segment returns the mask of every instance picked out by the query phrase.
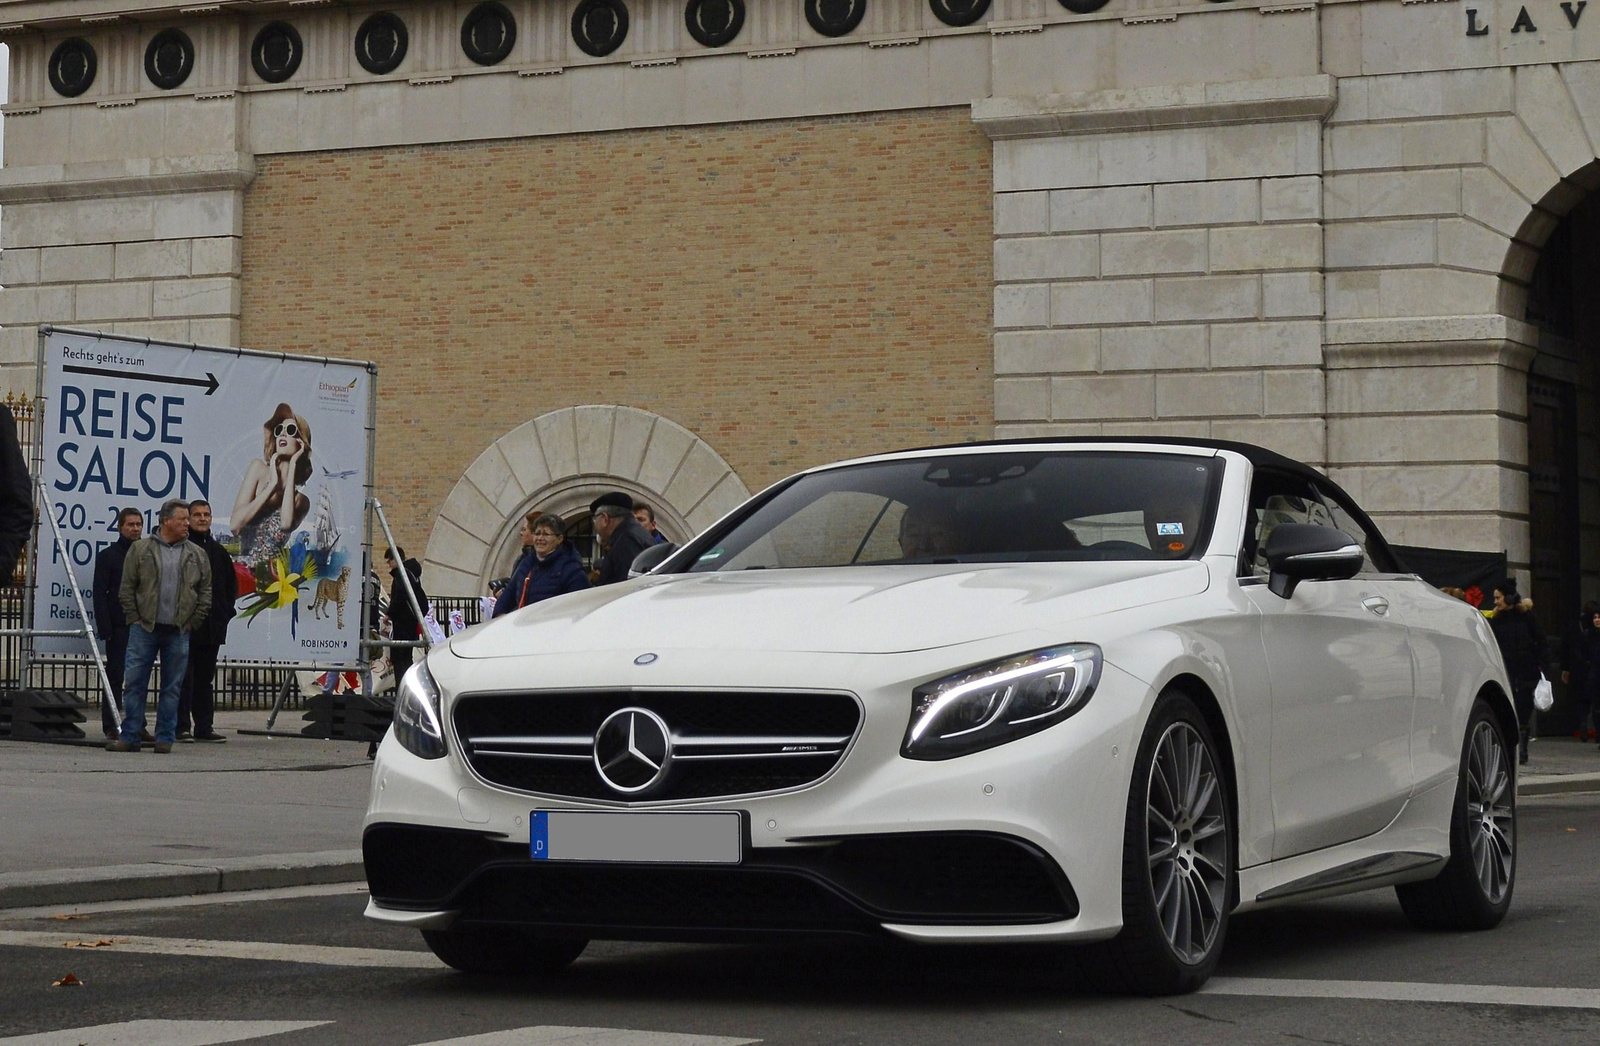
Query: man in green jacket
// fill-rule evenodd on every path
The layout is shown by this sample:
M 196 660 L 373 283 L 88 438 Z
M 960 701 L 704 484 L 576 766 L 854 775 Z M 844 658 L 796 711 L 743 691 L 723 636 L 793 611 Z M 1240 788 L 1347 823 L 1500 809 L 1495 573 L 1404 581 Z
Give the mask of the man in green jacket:
M 170 753 L 175 737 L 179 695 L 187 664 L 190 632 L 208 615 L 212 599 L 210 565 L 204 552 L 189 540 L 189 505 L 174 498 L 161 505 L 157 532 L 136 542 L 127 552 L 119 597 L 129 627 L 123 691 L 124 716 L 119 737 L 107 745 L 108 751 L 137 752 L 146 722 L 145 709 L 149 676 L 158 653 L 162 661 L 162 685 L 157 706 L 154 749 L 157 754 Z

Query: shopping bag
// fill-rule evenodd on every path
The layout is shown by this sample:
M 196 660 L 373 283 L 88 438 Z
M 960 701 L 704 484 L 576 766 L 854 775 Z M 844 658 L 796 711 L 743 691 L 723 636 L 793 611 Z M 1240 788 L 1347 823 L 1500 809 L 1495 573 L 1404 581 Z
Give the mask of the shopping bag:
M 1540 679 L 1534 690 L 1534 708 L 1539 711 L 1549 711 L 1553 705 L 1553 688 L 1551 682 L 1541 674 Z

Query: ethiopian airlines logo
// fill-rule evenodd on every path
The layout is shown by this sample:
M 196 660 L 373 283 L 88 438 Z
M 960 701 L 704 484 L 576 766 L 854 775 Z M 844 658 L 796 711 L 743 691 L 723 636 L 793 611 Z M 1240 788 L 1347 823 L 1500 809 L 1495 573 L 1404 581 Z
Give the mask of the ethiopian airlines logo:
M 322 380 L 317 383 L 317 401 L 327 404 L 350 405 L 355 389 L 359 381 L 359 377 L 351 379 L 347 384 Z

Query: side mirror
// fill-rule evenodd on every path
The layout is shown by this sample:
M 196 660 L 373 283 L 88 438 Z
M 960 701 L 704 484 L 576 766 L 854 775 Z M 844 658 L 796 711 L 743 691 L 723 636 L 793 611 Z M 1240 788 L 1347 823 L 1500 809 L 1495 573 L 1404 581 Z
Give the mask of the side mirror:
M 1302 581 L 1347 579 L 1356 575 L 1364 564 L 1364 553 L 1356 541 L 1337 529 L 1310 524 L 1282 523 L 1273 528 L 1266 543 L 1265 555 L 1270 571 L 1269 588 L 1272 593 L 1286 599 L 1291 598 L 1298 583 Z
M 677 550 L 678 546 L 671 542 L 663 542 L 651 546 L 638 554 L 630 565 L 628 575 L 630 579 L 647 574 L 659 566 L 673 553 Z

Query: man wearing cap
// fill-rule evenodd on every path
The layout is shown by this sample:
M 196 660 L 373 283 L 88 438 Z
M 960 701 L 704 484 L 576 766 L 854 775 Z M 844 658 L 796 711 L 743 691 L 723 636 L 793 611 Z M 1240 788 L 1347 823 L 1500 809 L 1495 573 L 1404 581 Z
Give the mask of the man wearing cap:
M 590 505 L 594 529 L 606 549 L 598 563 L 594 583 L 598 586 L 627 580 L 630 565 L 637 555 L 652 545 L 651 535 L 632 516 L 633 500 L 626 492 L 613 491 L 602 495 Z

